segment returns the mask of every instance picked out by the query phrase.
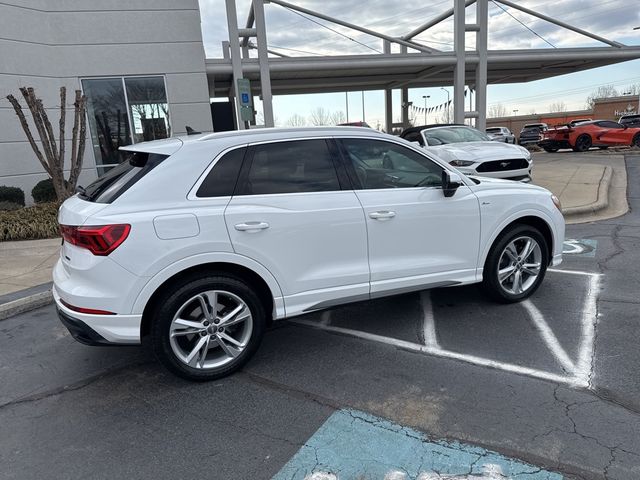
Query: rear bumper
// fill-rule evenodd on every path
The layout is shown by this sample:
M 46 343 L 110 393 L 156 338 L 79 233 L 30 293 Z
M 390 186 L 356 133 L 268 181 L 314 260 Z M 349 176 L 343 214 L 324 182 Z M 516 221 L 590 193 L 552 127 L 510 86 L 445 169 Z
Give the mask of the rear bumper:
M 140 344 L 141 315 L 100 315 L 79 313 L 68 308 L 61 303 L 59 295 L 54 284 L 52 292 L 55 300 L 59 318 L 76 340 L 87 345 L 135 345 Z
M 548 148 L 554 148 L 561 149 L 572 148 L 568 140 L 558 140 L 546 139 L 539 142 L 538 145 L 543 148 L 547 147 Z

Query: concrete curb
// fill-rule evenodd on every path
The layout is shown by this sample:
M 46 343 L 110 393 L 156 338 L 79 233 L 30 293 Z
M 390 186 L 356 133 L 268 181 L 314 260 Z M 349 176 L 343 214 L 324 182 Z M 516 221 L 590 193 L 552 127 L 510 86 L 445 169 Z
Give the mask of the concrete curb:
M 33 310 L 50 304 L 53 302 L 53 298 L 51 290 L 47 290 L 47 291 L 35 293 L 6 303 L 0 304 L 0 320 L 4 320 L 13 316 Z
M 607 208 L 609 204 L 608 197 L 609 190 L 613 173 L 613 170 L 611 166 L 605 166 L 604 172 L 599 184 L 597 200 L 590 204 L 572 207 L 563 208 L 562 212 L 565 217 L 580 215 L 590 213 L 594 213 Z

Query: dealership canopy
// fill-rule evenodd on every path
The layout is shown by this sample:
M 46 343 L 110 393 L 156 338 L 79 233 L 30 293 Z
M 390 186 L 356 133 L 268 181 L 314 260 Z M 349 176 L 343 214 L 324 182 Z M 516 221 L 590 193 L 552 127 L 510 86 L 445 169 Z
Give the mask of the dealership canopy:
M 488 50 L 488 0 L 453 0 L 453 7 L 401 37 L 394 37 L 282 0 L 253 0 L 245 28 L 239 28 L 235 0 L 226 0 L 229 40 L 223 43 L 223 58 L 205 60 L 211 94 L 215 96 L 232 97 L 239 80 L 252 79 L 252 93 L 262 95 L 265 126 L 273 126 L 272 94 L 289 94 L 376 90 L 385 90 L 386 131 L 391 130 L 392 89 L 401 89 L 402 125 L 408 125 L 408 87 L 434 87 L 454 84 L 453 102 L 455 123 L 461 123 L 468 118 L 476 118 L 476 127 L 484 129 L 486 122 L 486 84 L 515 83 L 532 81 L 613 64 L 640 58 L 640 47 L 627 46 L 529 9 L 510 0 L 496 0 L 502 8 L 509 7 L 590 38 L 609 46 L 601 47 L 529 49 L 523 50 Z M 365 55 L 288 57 L 267 47 L 267 31 L 264 8 L 265 2 L 280 7 L 376 37 L 383 41 L 383 53 Z M 441 51 L 422 44 L 413 38 L 451 16 L 454 20 L 454 51 Z M 475 91 L 475 108 L 465 112 L 465 85 Z M 469 31 L 476 35 L 476 50 L 468 51 L 465 45 L 465 35 Z M 468 23 L 465 14 L 466 8 L 476 3 L 475 23 Z M 258 58 L 250 58 L 249 48 L 258 50 Z M 400 53 L 392 53 L 391 44 L 400 45 Z M 246 128 L 249 124 L 239 121 L 238 128 Z M 241 109 L 240 99 L 236 96 L 236 108 Z

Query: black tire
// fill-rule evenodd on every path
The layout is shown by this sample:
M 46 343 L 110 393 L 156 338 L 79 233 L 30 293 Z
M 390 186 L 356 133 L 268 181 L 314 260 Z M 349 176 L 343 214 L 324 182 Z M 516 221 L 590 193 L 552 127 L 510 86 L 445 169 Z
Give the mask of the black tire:
M 584 152 L 590 149 L 592 145 L 592 141 L 591 137 L 587 134 L 581 134 L 576 140 L 573 150 L 577 152 Z
M 185 379 L 196 381 L 205 381 L 214 380 L 231 374 L 239 369 L 251 358 L 258 348 L 264 334 L 267 318 L 264 306 L 256 292 L 245 282 L 235 277 L 223 275 L 200 274 L 185 279 L 175 286 L 172 292 L 155 308 L 150 339 L 151 345 L 156 356 L 163 365 L 171 372 Z M 236 296 L 245 303 L 251 314 L 252 327 L 244 348 L 241 353 L 226 364 L 209 368 L 204 367 L 198 368 L 188 365 L 181 360 L 173 350 L 170 339 L 170 331 L 174 317 L 190 299 L 200 294 L 211 290 L 224 291 Z M 185 341 L 189 341 L 191 337 L 184 335 Z M 198 334 L 193 334 L 192 339 L 198 339 Z M 228 327 L 227 334 L 234 327 Z M 209 336 L 206 332 L 203 336 Z M 213 348 L 222 349 L 218 346 Z
M 481 285 L 482 289 L 490 298 L 501 303 L 511 303 L 518 302 L 527 298 L 535 292 L 543 280 L 546 272 L 549 261 L 549 252 L 547 243 L 543 235 L 535 228 L 528 225 L 515 225 L 502 233 L 494 243 L 486 259 L 483 272 L 483 281 Z M 504 261 L 503 254 L 508 245 L 515 240 L 520 243 L 522 237 L 528 237 L 536 241 L 539 247 L 540 261 L 539 273 L 530 285 L 520 293 L 513 293 L 506 290 L 499 280 L 499 275 L 498 271 L 501 266 L 501 261 Z
M 554 153 L 558 151 L 560 149 L 556 147 L 552 147 L 546 146 L 542 148 L 549 153 Z
M 640 147 L 640 133 L 637 133 L 633 138 L 631 146 Z

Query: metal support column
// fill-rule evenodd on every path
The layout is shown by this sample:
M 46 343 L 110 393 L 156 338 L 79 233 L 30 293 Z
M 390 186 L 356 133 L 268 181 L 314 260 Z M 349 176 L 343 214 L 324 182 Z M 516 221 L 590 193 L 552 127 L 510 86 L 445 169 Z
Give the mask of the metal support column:
M 235 0 L 225 0 L 230 46 L 233 76 L 233 81 L 232 90 L 236 93 L 238 79 L 243 78 L 241 52 L 240 48 L 238 28 L 236 5 Z M 239 96 L 234 94 L 236 109 L 237 129 L 246 129 L 245 123 L 240 118 L 241 105 Z
M 255 20 L 255 25 L 257 33 L 256 39 L 260 72 L 261 91 L 262 97 L 263 111 L 265 127 L 274 127 L 274 119 L 270 76 L 268 56 L 265 19 L 264 6 L 264 0 L 253 0 L 253 9 Z
M 392 126 L 393 122 L 392 114 L 393 116 L 393 103 L 392 96 L 393 90 L 390 88 L 385 88 L 385 131 L 391 135 L 393 128 Z M 387 55 L 391 54 L 391 43 L 385 40 L 383 43 L 383 52 Z
M 465 82 L 465 0 L 454 0 L 454 50 L 456 54 L 456 64 L 454 70 L 454 122 L 462 124 L 465 118 L 464 96 Z
M 476 121 L 476 128 L 482 131 L 486 129 L 487 103 L 487 59 L 488 37 L 488 0 L 477 0 L 476 7 L 476 23 L 480 26 L 476 36 L 476 47 L 478 54 L 479 61 L 476 67 L 476 77 L 475 94 L 476 110 L 478 113 L 478 117 Z
M 409 106 L 408 91 L 408 87 L 401 87 L 401 121 L 403 129 L 409 128 Z M 403 45 L 399 48 L 402 54 L 407 54 L 407 47 Z

